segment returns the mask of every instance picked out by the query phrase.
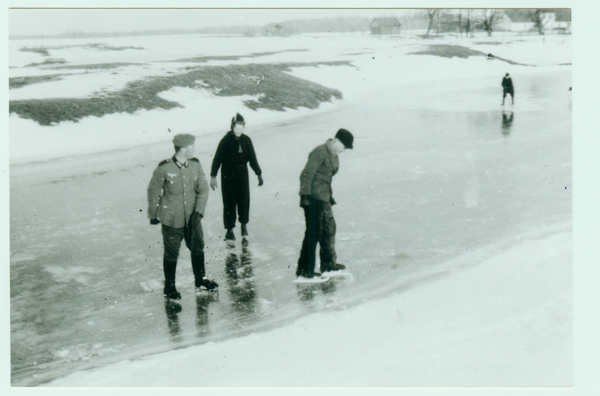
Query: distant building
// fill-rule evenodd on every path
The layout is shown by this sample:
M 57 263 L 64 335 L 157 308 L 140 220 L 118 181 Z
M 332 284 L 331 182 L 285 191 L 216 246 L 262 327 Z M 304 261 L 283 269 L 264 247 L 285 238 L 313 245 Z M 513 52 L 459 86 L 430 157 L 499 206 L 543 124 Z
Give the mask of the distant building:
M 542 17 L 544 21 L 544 31 L 549 32 L 570 32 L 571 22 L 571 13 L 569 9 L 559 9 L 557 10 L 548 10 L 542 13 Z M 510 21 L 506 26 L 507 30 L 514 32 L 519 32 L 523 33 L 528 32 L 536 32 L 537 30 L 535 25 L 528 13 L 529 10 L 511 10 L 504 12 Z
M 285 27 L 279 24 L 272 23 L 267 25 L 264 31 L 264 35 L 269 36 L 287 36 L 290 34 L 289 33 Z
M 535 30 L 535 25 L 525 10 L 511 10 L 505 12 L 506 16 L 508 17 L 510 22 L 507 25 L 508 30 L 514 32 L 530 32 Z
M 571 9 L 560 9 L 555 12 L 555 18 L 553 26 L 552 26 L 554 30 L 566 33 L 571 33 Z
M 384 18 L 375 18 L 370 25 L 371 35 L 389 35 L 400 34 L 401 25 L 397 18 L 391 17 L 386 17 Z

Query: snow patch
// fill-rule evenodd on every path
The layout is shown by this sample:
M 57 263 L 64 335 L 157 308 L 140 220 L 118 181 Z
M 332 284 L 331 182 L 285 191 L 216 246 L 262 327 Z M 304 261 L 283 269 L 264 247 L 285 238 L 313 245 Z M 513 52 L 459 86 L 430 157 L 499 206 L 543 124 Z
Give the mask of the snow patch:
M 16 254 L 11 254 L 10 259 L 11 263 L 15 262 L 26 261 L 30 261 L 35 259 L 35 255 L 28 253 L 14 253 Z
M 71 281 L 75 281 L 83 284 L 90 287 L 89 277 L 84 274 L 95 274 L 101 272 L 95 268 L 91 267 L 67 267 L 69 268 L 58 266 L 46 266 L 44 270 L 51 273 L 55 281 L 59 283 L 66 283 Z

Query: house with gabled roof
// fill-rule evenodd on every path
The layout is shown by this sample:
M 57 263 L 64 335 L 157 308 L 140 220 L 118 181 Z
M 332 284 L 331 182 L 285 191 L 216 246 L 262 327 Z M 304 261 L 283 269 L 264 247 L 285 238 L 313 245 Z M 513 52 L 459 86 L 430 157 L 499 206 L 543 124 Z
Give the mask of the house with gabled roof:
M 544 31 L 553 31 L 570 29 L 571 15 L 570 9 L 546 9 L 548 10 L 543 10 L 542 15 L 544 19 Z M 536 31 L 536 27 L 528 13 L 528 12 L 533 10 L 520 9 L 514 10 L 506 10 L 505 13 L 510 22 L 507 25 L 507 30 L 515 32 L 532 32 Z
M 397 18 L 393 17 L 380 17 L 373 20 L 370 25 L 371 35 L 389 35 L 400 34 L 401 25 Z

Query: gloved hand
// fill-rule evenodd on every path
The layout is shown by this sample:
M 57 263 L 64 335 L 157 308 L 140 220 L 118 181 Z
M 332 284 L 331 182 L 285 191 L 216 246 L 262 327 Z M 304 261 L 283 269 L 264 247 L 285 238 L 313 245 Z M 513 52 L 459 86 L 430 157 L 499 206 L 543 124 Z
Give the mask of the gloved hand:
M 300 205 L 302 207 L 306 207 L 310 206 L 310 196 L 308 195 L 303 195 L 301 196 Z
M 261 175 L 256 176 L 258 177 L 258 186 L 262 186 L 263 184 L 263 179 Z
M 196 211 L 194 211 L 190 218 L 190 224 L 195 224 L 199 223 L 203 216 L 202 214 Z
M 217 187 L 217 182 L 216 177 L 211 177 L 210 186 L 212 190 L 215 190 Z
M 160 223 L 160 221 L 158 219 L 154 218 L 155 219 L 150 219 L 150 224 L 152 225 L 156 225 Z
M 331 206 L 336 205 L 336 202 L 333 197 L 330 197 L 330 202 Z

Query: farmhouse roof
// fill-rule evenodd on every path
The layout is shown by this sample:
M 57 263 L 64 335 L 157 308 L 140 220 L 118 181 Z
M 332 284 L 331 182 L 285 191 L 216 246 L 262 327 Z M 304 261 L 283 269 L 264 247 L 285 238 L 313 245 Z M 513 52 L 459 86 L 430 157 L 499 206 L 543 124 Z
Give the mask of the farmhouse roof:
M 399 26 L 401 25 L 397 18 L 393 17 L 382 17 L 380 18 L 374 18 L 374 19 L 371 24 L 372 26 L 375 22 L 376 23 L 380 26 Z
M 559 9 L 555 11 L 555 21 L 558 22 L 571 22 L 571 10 L 569 9 Z
M 529 14 L 529 12 L 534 10 L 522 9 L 518 9 L 516 10 L 506 10 L 505 13 L 508 18 L 514 23 L 533 23 L 533 22 Z M 570 9 L 546 9 L 541 11 L 546 14 L 551 13 L 555 14 L 555 22 L 571 22 L 571 13 Z
M 506 11 L 505 12 L 506 16 L 510 19 L 511 22 L 516 23 L 532 23 L 531 19 L 526 10 L 508 10 Z

